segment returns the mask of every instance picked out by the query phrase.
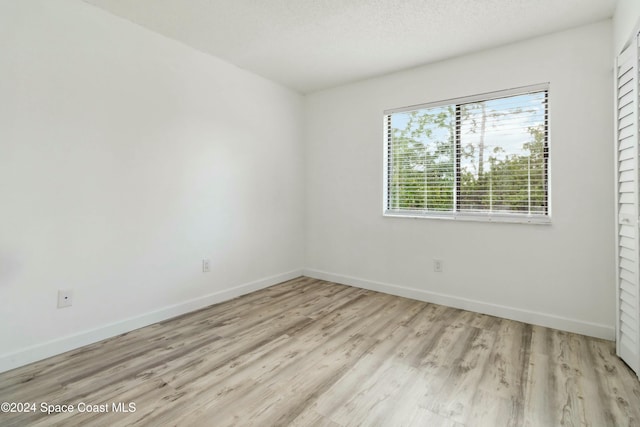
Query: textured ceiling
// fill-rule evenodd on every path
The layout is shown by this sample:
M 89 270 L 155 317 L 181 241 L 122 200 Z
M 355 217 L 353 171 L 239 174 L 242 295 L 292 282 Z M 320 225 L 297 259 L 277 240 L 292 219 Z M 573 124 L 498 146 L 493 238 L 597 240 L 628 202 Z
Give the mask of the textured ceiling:
M 301 92 L 306 93 L 475 51 L 602 20 L 612 16 L 616 0 L 84 0 L 114 14 Z

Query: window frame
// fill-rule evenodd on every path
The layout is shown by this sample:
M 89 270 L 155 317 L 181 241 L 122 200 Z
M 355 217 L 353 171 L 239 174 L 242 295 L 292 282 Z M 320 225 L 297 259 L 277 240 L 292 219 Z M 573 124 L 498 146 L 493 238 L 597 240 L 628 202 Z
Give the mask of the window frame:
M 383 165 L 383 217 L 435 219 L 511 223 L 544 224 L 550 224 L 552 216 L 551 193 L 551 159 L 550 130 L 551 126 L 549 97 L 550 91 L 550 82 L 490 92 L 474 95 L 390 109 L 383 111 L 383 138 L 384 142 Z M 448 106 L 458 108 L 462 104 L 486 101 L 539 92 L 546 92 L 547 101 L 546 106 L 546 123 L 544 149 L 546 154 L 545 161 L 545 176 L 546 214 L 492 212 L 471 212 L 457 211 L 458 207 L 454 202 L 454 210 L 449 212 L 438 211 L 408 210 L 400 210 L 389 209 L 390 164 L 392 146 L 389 134 L 391 127 L 391 115 L 395 113 L 411 112 L 416 110 Z M 455 174 L 455 182 L 454 193 L 459 189 L 460 181 L 460 151 L 456 149 L 454 164 Z M 459 139 L 460 135 L 456 135 L 456 139 Z

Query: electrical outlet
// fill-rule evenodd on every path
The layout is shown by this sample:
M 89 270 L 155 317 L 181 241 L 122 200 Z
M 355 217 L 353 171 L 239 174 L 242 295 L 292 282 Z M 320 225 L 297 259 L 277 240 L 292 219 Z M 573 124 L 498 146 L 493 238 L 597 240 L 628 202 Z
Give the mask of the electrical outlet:
M 73 298 L 73 291 L 71 290 L 59 290 L 58 293 L 58 298 L 57 307 L 59 308 L 63 308 L 72 306 Z
M 438 272 L 438 273 L 443 271 L 443 261 L 438 259 L 434 259 L 433 262 L 433 266 L 434 272 Z
M 208 259 L 203 259 L 202 262 L 202 271 L 205 272 L 210 272 L 210 260 Z

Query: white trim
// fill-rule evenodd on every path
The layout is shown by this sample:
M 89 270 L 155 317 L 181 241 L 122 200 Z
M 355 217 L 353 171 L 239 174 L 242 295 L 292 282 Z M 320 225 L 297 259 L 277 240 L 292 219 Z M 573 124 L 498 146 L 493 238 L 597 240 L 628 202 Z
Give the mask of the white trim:
M 600 324 L 517 308 L 499 305 L 446 294 L 437 293 L 419 289 L 390 284 L 344 275 L 331 273 L 313 269 L 305 269 L 303 272 L 305 276 L 358 287 L 371 290 L 418 300 L 476 312 L 532 324 L 595 337 L 610 340 L 615 339 L 615 330 L 613 326 Z
M 614 180 L 614 198 L 613 202 L 614 208 L 614 235 L 616 240 L 615 245 L 615 283 L 616 301 L 615 332 L 616 354 L 620 355 L 620 331 L 619 324 L 620 302 L 620 269 L 618 268 L 619 258 L 619 212 L 618 199 L 619 185 L 618 162 L 619 151 L 618 147 L 619 143 L 618 109 L 619 99 L 618 101 L 619 65 L 619 54 L 614 58 L 614 76 L 613 80 L 614 86 L 613 90 L 614 114 L 614 139 L 613 143 L 614 157 L 614 172 L 613 176 Z
M 143 314 L 99 327 L 56 339 L 43 343 L 24 348 L 15 352 L 0 355 L 0 372 L 6 371 L 87 345 L 187 313 L 215 304 L 301 276 L 303 270 L 294 270 L 229 288 Z
M 384 110 L 383 114 L 388 115 L 396 113 L 407 112 L 422 109 L 432 108 L 454 104 L 465 104 L 496 99 L 545 91 L 549 91 L 550 82 L 531 85 L 473 95 L 437 101 L 403 107 Z
M 450 220 L 467 221 L 484 222 L 507 223 L 540 224 L 550 225 L 552 223 L 549 215 L 504 214 L 494 213 L 488 213 L 484 214 L 480 213 L 475 214 L 463 212 L 434 212 L 406 211 L 386 210 L 383 214 L 384 217 L 397 217 L 406 218 L 427 219 Z

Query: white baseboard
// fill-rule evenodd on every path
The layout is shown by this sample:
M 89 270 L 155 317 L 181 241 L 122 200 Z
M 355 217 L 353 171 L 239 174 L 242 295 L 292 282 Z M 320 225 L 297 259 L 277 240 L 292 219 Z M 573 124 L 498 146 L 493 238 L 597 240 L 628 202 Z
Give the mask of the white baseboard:
M 56 355 L 127 332 L 162 321 L 218 303 L 301 276 L 303 270 L 295 270 L 268 277 L 196 298 L 137 316 L 71 335 L 59 338 L 40 344 L 28 347 L 8 354 L 0 355 L 0 373 L 37 361 Z
M 615 327 L 567 318 L 544 313 L 498 305 L 470 299 L 395 285 L 311 269 L 292 271 L 268 277 L 213 293 L 154 311 L 96 328 L 56 339 L 0 356 L 0 373 L 43 359 L 162 321 L 221 302 L 304 275 L 310 277 L 414 299 L 477 312 L 528 323 L 610 340 L 615 338 Z
M 615 340 L 615 330 L 613 326 L 572 319 L 545 313 L 538 312 L 495 304 L 449 295 L 395 285 L 311 269 L 305 269 L 303 272 L 305 276 L 334 282 L 380 292 L 467 310 L 513 320 L 609 340 Z

